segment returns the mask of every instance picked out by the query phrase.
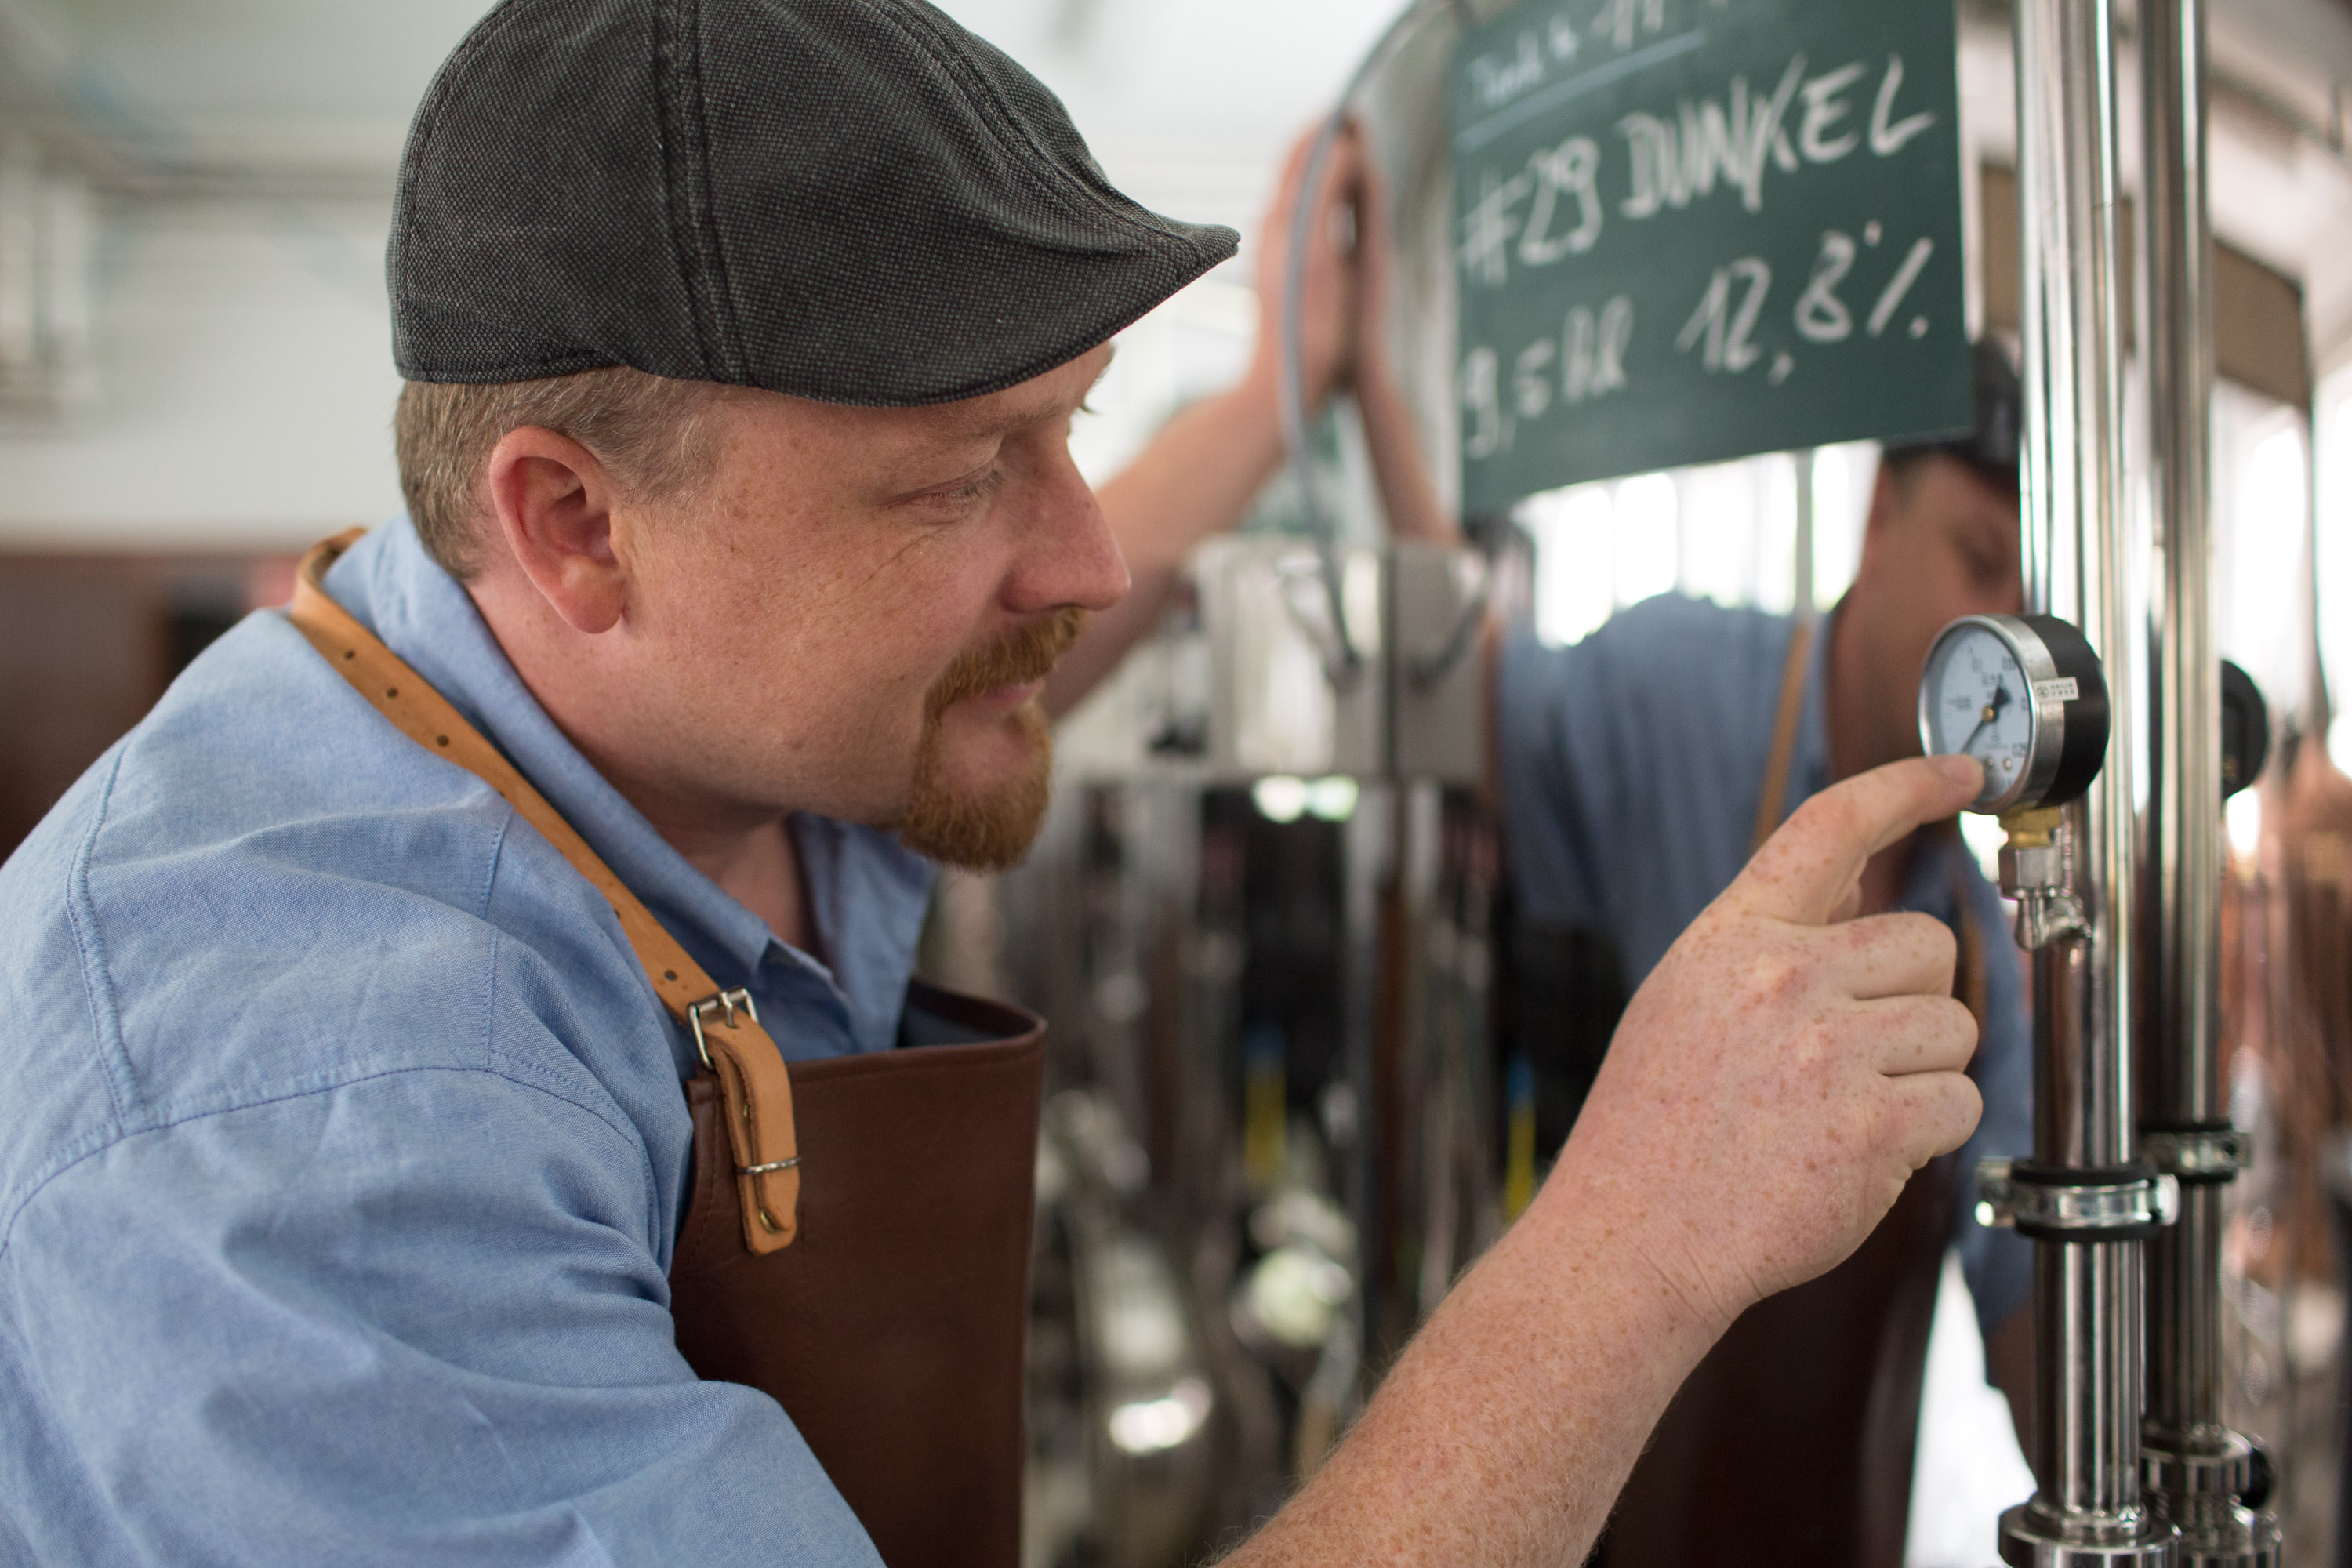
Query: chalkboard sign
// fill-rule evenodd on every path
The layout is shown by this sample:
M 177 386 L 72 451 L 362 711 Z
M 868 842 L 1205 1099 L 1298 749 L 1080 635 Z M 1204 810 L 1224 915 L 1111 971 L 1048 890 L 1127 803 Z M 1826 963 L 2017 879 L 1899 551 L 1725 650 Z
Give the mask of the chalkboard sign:
M 1971 417 L 1963 293 L 1954 14 L 1948 0 L 1525 0 L 1468 36 L 1456 50 L 1451 89 L 1465 508 L 1476 516 L 1543 489 L 1619 474 L 1858 438 L 1898 438 L 1966 428 Z

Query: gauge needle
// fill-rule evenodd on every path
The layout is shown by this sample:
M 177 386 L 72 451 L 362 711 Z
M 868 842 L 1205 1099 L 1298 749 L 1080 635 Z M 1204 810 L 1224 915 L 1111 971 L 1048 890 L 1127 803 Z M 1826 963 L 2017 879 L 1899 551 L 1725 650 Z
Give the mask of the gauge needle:
M 1979 723 L 1964 742 L 1958 751 L 1963 754 L 1970 753 L 1974 742 L 1986 727 L 1995 721 L 2011 699 L 2006 685 L 1997 685 L 1991 700 L 1982 709 Z

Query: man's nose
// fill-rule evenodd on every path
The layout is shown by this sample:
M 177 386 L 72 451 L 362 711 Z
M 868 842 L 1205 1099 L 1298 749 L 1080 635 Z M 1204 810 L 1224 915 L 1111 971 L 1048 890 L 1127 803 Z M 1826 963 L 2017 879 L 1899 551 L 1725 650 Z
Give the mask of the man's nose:
M 1108 609 L 1125 595 L 1131 583 L 1127 564 L 1097 500 L 1066 451 L 1055 456 L 1038 478 L 1038 490 L 1028 510 L 1031 526 L 1024 530 L 1021 554 L 1007 587 L 1007 607 L 1024 615 L 1076 605 L 1094 612 Z

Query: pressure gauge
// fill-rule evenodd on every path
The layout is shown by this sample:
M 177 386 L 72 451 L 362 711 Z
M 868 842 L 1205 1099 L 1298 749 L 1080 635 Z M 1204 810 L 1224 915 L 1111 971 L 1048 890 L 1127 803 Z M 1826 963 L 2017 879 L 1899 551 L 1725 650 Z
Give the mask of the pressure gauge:
M 2109 732 L 2108 696 L 2101 663 L 2081 634 L 2065 621 L 2044 616 L 1969 616 L 1945 626 L 1931 647 L 1921 677 L 1918 710 L 1923 748 L 1929 754 L 1969 754 L 1985 767 L 1985 786 L 1967 809 L 1999 815 L 2065 804 L 2085 792 L 2102 765 Z

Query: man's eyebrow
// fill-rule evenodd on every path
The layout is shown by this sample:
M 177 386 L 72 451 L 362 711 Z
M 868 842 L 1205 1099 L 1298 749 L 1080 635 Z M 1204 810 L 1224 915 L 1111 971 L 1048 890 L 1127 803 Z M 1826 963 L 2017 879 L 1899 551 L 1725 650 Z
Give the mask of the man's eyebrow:
M 949 437 L 957 440 L 975 440 L 1001 435 L 1044 420 L 1059 409 L 1058 400 L 1034 400 L 1026 403 L 1004 405 L 984 411 L 966 409 L 953 411 L 944 422 Z M 1105 356 L 1102 365 L 1080 395 L 1080 405 L 1102 382 L 1116 356 L 1116 345 L 1108 345 L 1112 352 Z

